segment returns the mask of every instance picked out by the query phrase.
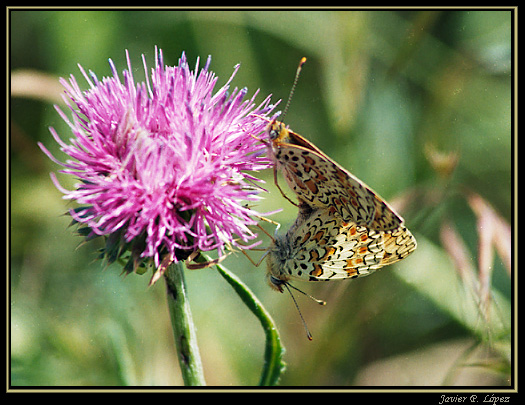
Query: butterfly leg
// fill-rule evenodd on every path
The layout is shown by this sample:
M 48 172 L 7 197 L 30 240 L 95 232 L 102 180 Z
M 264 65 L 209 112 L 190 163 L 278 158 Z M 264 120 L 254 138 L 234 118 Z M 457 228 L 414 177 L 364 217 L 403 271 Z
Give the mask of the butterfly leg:
M 291 204 L 297 207 L 300 205 L 290 199 L 283 191 L 279 185 L 278 182 L 277 174 L 277 170 L 275 166 L 274 167 L 274 182 L 277 187 L 284 198 L 288 200 Z
M 170 264 L 174 262 L 174 256 L 171 254 L 167 254 L 163 259 L 161 263 L 158 268 L 153 275 L 148 285 L 151 286 L 157 281 L 160 279 L 167 269 Z
M 193 260 L 198 257 L 198 256 L 200 252 L 196 251 L 195 251 L 188 257 L 188 261 L 185 265 L 187 269 L 192 270 L 201 269 L 210 267 L 219 263 L 227 257 L 227 256 L 232 253 L 230 252 L 216 259 L 204 262 L 199 262 L 189 263 Z
M 255 267 L 259 267 L 262 262 L 269 252 L 269 248 L 265 249 L 265 252 L 261 257 L 258 262 L 256 262 L 243 250 L 241 250 L 241 251 Z
M 262 250 L 265 252 L 261 257 L 258 262 L 255 262 L 242 248 L 241 251 L 255 267 L 259 267 L 262 262 L 269 252 L 269 248 L 265 248 L 267 249 L 249 249 L 252 250 Z M 260 218 L 260 219 L 270 223 L 276 225 L 276 226 L 275 235 L 280 227 L 280 224 L 267 218 L 263 217 L 257 217 Z M 259 224 L 255 225 L 262 231 L 274 242 L 275 242 L 275 238 L 268 232 Z

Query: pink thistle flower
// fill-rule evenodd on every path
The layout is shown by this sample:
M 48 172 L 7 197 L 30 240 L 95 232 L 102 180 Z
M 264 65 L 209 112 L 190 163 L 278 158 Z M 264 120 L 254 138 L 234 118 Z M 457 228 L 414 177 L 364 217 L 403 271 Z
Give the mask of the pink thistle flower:
M 62 188 L 53 173 L 51 178 L 67 200 L 74 200 L 81 206 L 69 211 L 74 221 L 81 224 L 79 232 L 88 239 L 103 235 L 107 237 L 103 254 L 110 263 L 129 251 L 132 255 L 124 271 L 135 271 L 144 258 L 152 258 L 157 268 L 168 255 L 176 261 L 186 259 L 192 252 L 218 249 L 220 256 L 229 246 L 239 246 L 238 241 L 246 243 L 258 236 L 248 228 L 256 223 L 247 202 L 256 201 L 263 189 L 256 184 L 262 181 L 248 173 L 271 167 L 271 162 L 264 156 L 265 146 L 253 137 L 263 132 L 267 123 L 265 117 L 273 108 L 268 97 L 256 108 L 254 100 L 258 90 L 250 100 L 244 100 L 248 89 L 228 91 L 239 64 L 225 85 L 213 93 L 218 78 L 209 69 L 211 57 L 199 72 L 199 59 L 193 72 L 189 67 L 184 53 L 175 67 L 164 65 L 162 51 L 156 51 L 156 63 L 149 77 L 144 56 L 143 61 L 147 82 L 135 83 L 129 56 L 126 52 L 128 66 L 121 81 L 113 62 L 109 60 L 113 76 L 100 80 L 91 72 L 87 73 L 78 65 L 90 88 L 82 91 L 72 75 L 68 81 L 60 79 L 65 91 L 64 100 L 73 113 L 71 121 L 57 106 L 57 111 L 70 127 L 74 136 L 67 145 L 51 127 L 51 133 L 69 159 L 64 162 L 59 161 L 40 143 L 40 148 L 55 162 L 64 167 L 60 172 L 76 176 L 80 181 L 72 191 Z

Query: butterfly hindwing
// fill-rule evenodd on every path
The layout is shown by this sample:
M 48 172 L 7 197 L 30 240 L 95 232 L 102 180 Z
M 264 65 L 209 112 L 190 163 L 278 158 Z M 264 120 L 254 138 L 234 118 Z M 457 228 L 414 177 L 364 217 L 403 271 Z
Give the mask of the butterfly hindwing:
M 306 214 L 300 213 L 296 221 L 285 235 L 277 238 L 270 250 L 268 260 L 268 270 L 270 275 L 277 279 L 285 282 L 291 279 L 298 279 L 306 281 L 315 281 L 354 278 L 367 275 L 380 268 L 401 259 L 413 250 L 411 246 L 415 246 L 415 241 L 410 233 L 406 234 L 401 230 L 394 236 L 373 230 L 344 221 L 334 209 L 315 209 Z
M 403 259 L 416 249 L 417 245 L 414 237 L 408 229 L 404 226 L 400 226 L 399 228 L 392 232 L 383 235 L 385 253 L 382 261 L 382 265 L 388 265 Z

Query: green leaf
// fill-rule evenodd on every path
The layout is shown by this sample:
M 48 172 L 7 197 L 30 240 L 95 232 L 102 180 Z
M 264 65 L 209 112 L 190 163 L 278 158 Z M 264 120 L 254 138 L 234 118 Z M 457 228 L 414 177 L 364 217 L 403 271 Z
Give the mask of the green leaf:
M 286 366 L 283 357 L 285 350 L 281 342 L 280 337 L 273 319 L 256 296 L 241 280 L 222 265 L 217 264 L 216 266 L 219 273 L 232 287 L 252 313 L 258 318 L 265 332 L 266 340 L 263 369 L 259 385 L 262 386 L 276 386 Z M 207 261 L 212 260 L 206 256 L 201 254 Z

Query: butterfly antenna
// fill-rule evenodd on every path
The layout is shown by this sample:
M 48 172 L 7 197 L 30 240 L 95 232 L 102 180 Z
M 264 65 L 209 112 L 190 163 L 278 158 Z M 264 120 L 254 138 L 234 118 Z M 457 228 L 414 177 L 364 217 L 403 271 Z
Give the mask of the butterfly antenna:
M 293 301 L 301 319 L 307 335 L 308 340 L 312 341 L 313 339 L 312 335 L 311 334 L 303 317 L 296 300 L 289 287 L 289 285 L 290 284 L 286 283 L 284 285 L 289 293 Z
M 302 67 L 306 61 L 306 57 L 303 57 L 300 61 L 299 65 L 297 69 L 294 81 L 289 95 L 288 100 L 281 117 L 279 117 L 280 121 L 284 121 L 284 118 L 286 114 L 296 87 L 297 82 L 302 69 Z
M 288 283 L 286 284 L 288 286 L 301 293 L 317 303 L 321 305 L 326 305 L 326 302 L 322 300 L 317 299 L 314 297 L 301 290 L 294 286 Z

